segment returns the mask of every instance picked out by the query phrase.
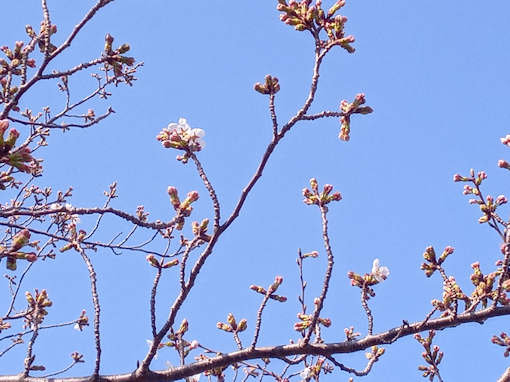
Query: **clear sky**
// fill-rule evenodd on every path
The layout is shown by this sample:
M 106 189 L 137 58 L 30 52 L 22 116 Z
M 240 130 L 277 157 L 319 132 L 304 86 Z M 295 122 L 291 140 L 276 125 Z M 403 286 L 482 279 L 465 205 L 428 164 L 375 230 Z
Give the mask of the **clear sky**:
M 277 274 L 285 278 L 279 291 L 288 297 L 286 304 L 271 302 L 265 312 L 259 345 L 277 345 L 299 337 L 292 327 L 298 310 L 299 283 L 295 260 L 298 249 L 319 251 L 320 257 L 305 264 L 309 307 L 320 289 L 327 260 L 320 234 L 320 212 L 302 203 L 301 191 L 311 177 L 334 185 L 344 199 L 329 209 L 330 233 L 335 257 L 335 269 L 324 313 L 334 324 L 322 334 L 327 342 L 344 341 L 343 328 L 351 326 L 364 333 L 367 325 L 359 299 L 359 289 L 350 287 L 347 272 L 369 273 L 374 257 L 390 268 L 390 277 L 376 288 L 377 297 L 370 301 L 375 317 L 375 333 L 399 325 L 403 320 L 420 321 L 431 310 L 430 299 L 441 298 L 442 282 L 437 274 L 427 280 L 420 268 L 424 248 L 432 244 L 439 251 L 449 244 L 457 249 L 445 266 L 467 293 L 471 293 L 470 264 L 479 260 L 483 271 L 491 271 L 499 253 L 500 240 L 488 226 L 478 224 L 479 208 L 469 205 L 460 184 L 452 182 L 453 173 L 467 174 L 470 168 L 488 171 L 485 191 L 495 196 L 509 191 L 508 173 L 497 167 L 497 160 L 510 157 L 498 138 L 510 133 L 508 1 L 496 0 L 487 5 L 471 0 L 462 2 L 349 1 L 341 13 L 349 18 L 346 31 L 356 36 L 354 55 L 337 48 L 325 60 L 314 111 L 336 110 L 342 99 L 351 100 L 356 93 L 364 92 L 374 114 L 353 117 L 350 143 L 337 140 L 340 125 L 337 119 L 300 123 L 281 143 L 234 225 L 221 239 L 177 320 L 189 318 L 190 338 L 224 352 L 236 349 L 230 335 L 216 329 L 216 321 L 225 321 L 228 312 L 249 320 L 244 342 L 250 342 L 260 296 L 249 290 L 249 284 L 269 285 Z M 269 74 L 279 77 L 281 88 L 275 103 L 280 121 L 287 121 L 301 106 L 308 92 L 313 62 L 313 39 L 280 22 L 275 1 L 123 1 L 112 2 L 90 23 L 55 68 L 63 69 L 101 54 L 106 31 L 115 36 L 115 46 L 130 42 L 132 55 L 145 63 L 134 86 L 114 88 L 111 99 L 91 104 L 97 114 L 111 105 L 117 113 L 93 129 L 52 134 L 49 146 L 37 154 L 44 158 L 45 175 L 37 183 L 59 189 L 74 186 L 73 206 L 102 205 L 103 191 L 116 179 L 120 193 L 113 206 L 132 212 L 142 203 L 153 219 L 168 220 L 174 215 L 165 189 L 171 184 L 183 194 L 196 188 L 202 196 L 192 217 L 196 220 L 212 216 L 206 192 L 192 166 L 175 161 L 176 152 L 162 148 L 155 138 L 162 128 L 184 116 L 192 127 L 205 129 L 207 146 L 199 156 L 219 196 L 224 216 L 228 216 L 253 172 L 272 134 L 266 97 L 253 91 L 253 85 Z M 148 304 L 154 271 L 141 254 L 100 251 L 90 254 L 98 272 L 100 300 L 103 306 L 103 373 L 130 372 L 145 355 L 150 332 Z M 446 354 L 440 371 L 446 381 L 495 380 L 509 364 L 500 348 L 490 343 L 491 336 L 509 328 L 507 317 L 480 324 L 469 324 L 439 333 L 435 341 Z M 69 251 L 52 261 L 38 262 L 26 282 L 25 289 L 46 288 L 54 304 L 46 320 L 47 324 L 76 319 L 83 307 L 92 315 L 87 272 L 77 253 Z M 92 327 L 81 333 L 66 327 L 41 333 L 35 348 L 37 358 L 50 372 L 67 366 L 71 351 L 81 351 L 88 362 L 74 367 L 68 375 L 87 375 L 92 371 L 94 355 Z M 410 336 L 389 347 L 365 381 L 419 381 L 422 347 Z M 38 0 L 2 3 L 1 44 L 12 46 L 16 40 L 26 40 L 25 24 L 39 25 L 41 14 Z M 68 2 L 48 0 L 53 22 L 59 26 L 56 41 L 60 42 L 94 2 Z M 64 100 L 54 83 L 39 87 L 21 106 L 35 110 L 44 105 L 60 106 Z M 165 273 L 157 309 L 161 323 L 178 289 L 176 269 Z M 22 369 L 24 346 L 0 358 L 1 373 L 17 373 Z M 129 227 L 107 218 L 100 237 L 106 240 Z M 77 96 L 95 84 L 86 74 L 69 84 Z M 337 358 L 350 367 L 364 368 L 366 359 L 362 353 Z M 170 349 L 162 350 L 152 368 L 164 368 L 167 361 L 178 362 Z M 346 381 L 348 374 L 335 374 L 335 380 Z

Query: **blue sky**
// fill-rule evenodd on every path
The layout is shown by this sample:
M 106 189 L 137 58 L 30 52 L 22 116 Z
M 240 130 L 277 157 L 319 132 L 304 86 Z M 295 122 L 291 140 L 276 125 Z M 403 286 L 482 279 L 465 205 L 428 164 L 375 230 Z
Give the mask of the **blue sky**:
M 250 284 L 268 285 L 279 274 L 285 278 L 280 290 L 290 299 L 285 304 L 271 303 L 265 310 L 260 345 L 276 345 L 298 337 L 292 329 L 298 307 L 297 249 L 320 251 L 320 257 L 306 264 L 309 306 L 320 290 L 326 258 L 321 239 L 319 211 L 302 203 L 301 191 L 311 177 L 334 185 L 344 199 L 329 209 L 330 233 L 337 262 L 324 312 L 334 323 L 322 333 L 327 342 L 343 341 L 344 326 L 366 332 L 366 320 L 359 302 L 359 290 L 349 286 L 347 271 L 368 272 L 375 257 L 390 268 L 390 278 L 376 287 L 377 297 L 370 302 L 375 315 L 375 333 L 399 325 L 402 320 L 419 321 L 430 311 L 430 299 L 440 298 L 442 290 L 438 274 L 428 280 L 419 269 L 424 248 L 432 244 L 438 251 L 450 244 L 457 249 L 445 264 L 447 269 L 470 294 L 470 264 L 479 260 L 484 271 L 492 270 L 499 253 L 499 239 L 488 227 L 478 225 L 479 209 L 469 205 L 460 185 L 452 182 L 453 173 L 467 174 L 470 168 L 489 172 L 484 190 L 495 196 L 508 191 L 508 175 L 496 166 L 497 160 L 510 157 L 498 138 L 510 133 L 508 1 L 496 0 L 486 7 L 475 1 L 438 3 L 400 1 L 349 1 L 341 13 L 349 18 L 346 31 L 356 36 L 356 54 L 334 49 L 324 62 L 317 98 L 311 111 L 336 110 L 340 101 L 363 91 L 374 114 L 353 117 L 350 143 L 338 141 L 339 123 L 336 119 L 300 123 L 279 145 L 261 180 L 250 195 L 241 216 L 221 240 L 179 317 L 190 320 L 190 338 L 226 353 L 236 347 L 229 335 L 215 329 L 216 321 L 225 321 L 228 311 L 249 320 L 244 342 L 250 341 L 260 297 L 248 289 Z M 220 198 L 224 216 L 228 216 L 253 172 L 272 134 L 266 98 L 251 89 L 269 73 L 279 78 L 281 86 L 276 102 L 279 119 L 286 122 L 301 106 L 309 89 L 313 59 L 313 41 L 306 33 L 298 32 L 280 22 L 275 1 L 254 2 L 214 1 L 207 2 L 122 0 L 112 3 L 99 13 L 55 67 L 61 69 L 101 54 L 106 31 L 115 36 L 115 46 L 129 41 L 132 55 L 145 63 L 133 88 L 118 87 L 109 100 L 91 104 L 97 113 L 112 105 L 117 114 L 90 130 L 54 133 L 42 155 L 46 173 L 37 183 L 59 189 L 74 186 L 73 206 L 91 206 L 103 203 L 103 191 L 116 179 L 120 196 L 113 205 L 132 212 L 142 203 L 153 219 L 169 220 L 172 216 L 166 186 L 175 185 L 182 194 L 195 188 L 202 196 L 192 216 L 196 221 L 212 215 L 207 194 L 193 168 L 175 161 L 176 152 L 163 149 L 155 137 L 164 126 L 185 116 L 192 127 L 205 129 L 207 146 L 199 156 Z M 145 355 L 150 334 L 148 300 L 154 271 L 140 254 L 99 251 L 91 255 L 98 272 L 101 301 L 103 305 L 103 373 L 129 372 Z M 470 324 L 440 333 L 435 340 L 445 353 L 441 374 L 445 380 L 495 380 L 508 365 L 499 348 L 489 342 L 492 335 L 509 329 L 506 317 L 481 324 Z M 86 270 L 76 253 L 67 252 L 54 261 L 38 262 L 26 282 L 26 289 L 46 288 L 54 304 L 47 319 L 48 324 L 76 318 L 84 307 L 92 315 Z M 53 371 L 67 365 L 71 351 L 80 351 L 89 362 L 74 368 L 70 374 L 85 375 L 91 371 L 94 352 L 91 327 L 82 333 L 66 328 L 42 333 L 36 345 L 37 360 Z M 421 348 L 415 340 L 407 337 L 389 348 L 365 381 L 420 380 Z M 0 44 L 10 45 L 25 37 L 24 25 L 38 26 L 41 18 L 37 0 L 5 3 Z M 94 2 L 49 2 L 52 20 L 60 30 L 55 37 L 59 43 Z M 36 109 L 48 104 L 56 108 L 64 101 L 53 83 L 36 89 L 21 106 Z M 175 269 L 165 273 L 157 309 L 162 320 L 178 288 Z M 19 372 L 25 348 L 0 358 L 0 369 L 8 373 Z M 107 218 L 100 237 L 108 238 L 129 227 Z M 95 84 L 86 74 L 69 84 L 77 96 Z M 337 357 L 351 367 L 364 368 L 364 354 Z M 176 362 L 171 350 L 163 350 L 153 368 L 165 368 L 165 361 Z

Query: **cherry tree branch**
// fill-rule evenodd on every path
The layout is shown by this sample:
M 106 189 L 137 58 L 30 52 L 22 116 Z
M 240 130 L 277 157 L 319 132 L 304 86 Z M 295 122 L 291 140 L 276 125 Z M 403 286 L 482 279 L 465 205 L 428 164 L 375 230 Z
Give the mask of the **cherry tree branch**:
M 272 358 L 280 358 L 304 354 L 311 355 L 318 355 L 326 357 L 337 354 L 355 353 L 376 346 L 392 343 L 397 334 L 401 338 L 431 329 L 440 330 L 474 322 L 482 324 L 488 319 L 496 317 L 510 315 L 510 306 L 505 306 L 494 308 L 490 307 L 476 312 L 458 314 L 454 320 L 450 317 L 439 318 L 430 320 L 425 324 L 421 321 L 393 328 L 359 340 L 334 343 L 317 343 L 281 345 L 257 348 L 253 349 L 248 348 L 190 364 L 176 367 L 163 371 L 147 371 L 143 374 L 135 373 L 120 374 L 109 376 L 100 376 L 97 380 L 107 382 L 174 381 L 192 376 L 214 368 L 218 368 L 253 359 Z M 89 377 L 81 377 L 79 378 L 70 378 L 52 379 L 51 382 L 83 382 L 90 381 Z M 18 382 L 19 376 L 0 376 L 0 382 Z M 31 377 L 26 379 L 26 382 L 49 382 L 48 379 Z

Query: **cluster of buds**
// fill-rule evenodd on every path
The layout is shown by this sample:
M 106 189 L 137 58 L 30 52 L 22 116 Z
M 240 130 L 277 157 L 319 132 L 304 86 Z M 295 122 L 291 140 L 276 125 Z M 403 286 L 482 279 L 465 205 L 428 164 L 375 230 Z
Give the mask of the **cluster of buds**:
M 482 184 L 483 180 L 487 179 L 487 175 L 484 171 L 480 171 L 476 174 L 476 178 L 474 169 L 470 169 L 470 176 L 468 177 L 463 176 L 459 174 L 455 174 L 453 178 L 454 183 L 455 182 L 470 182 L 474 183 L 475 186 L 479 186 Z M 474 191 L 469 191 L 470 189 L 465 187 L 463 192 L 465 195 L 469 194 L 473 193 L 472 194 L 478 195 L 480 194 Z
M 67 238 L 68 242 L 69 243 L 65 244 L 61 249 L 60 247 L 60 252 L 65 252 L 71 249 L 74 249 L 78 251 L 80 250 L 80 245 L 85 238 L 86 236 L 86 231 L 82 230 L 78 230 L 75 228 L 77 228 L 75 223 L 71 223 L 70 225 L 69 223 L 69 237 Z
M 25 57 L 30 51 L 30 47 L 25 45 L 23 41 L 15 41 L 14 49 L 10 49 L 6 46 L 1 46 L 0 49 L 5 55 L 10 62 L 9 64 L 5 59 L 0 59 L 0 76 L 4 76 L 8 73 L 18 76 L 22 74 L 22 67 Z M 25 64 L 30 67 L 35 67 L 35 60 L 29 59 Z
M 360 332 L 354 332 L 354 327 L 352 326 L 348 328 L 344 328 L 344 332 L 346 336 L 346 340 L 349 341 L 353 341 L 357 339 L 361 334 Z
M 500 346 L 505 347 L 504 357 L 508 357 L 510 354 L 510 337 L 504 332 L 503 332 L 498 336 L 493 336 L 491 340 L 492 343 Z
M 283 277 L 281 276 L 276 276 L 275 281 L 271 284 L 267 290 L 264 288 L 260 286 L 254 285 L 250 285 L 250 289 L 254 291 L 263 295 L 267 295 L 272 299 L 280 302 L 284 302 L 287 301 L 287 297 L 274 294 L 282 283 L 283 281 Z
M 183 163 L 187 163 L 191 152 L 197 152 L 203 150 L 205 146 L 203 138 L 205 134 L 204 130 L 196 128 L 192 129 L 188 124 L 186 118 L 179 118 L 178 123 L 170 123 L 167 127 L 163 129 L 157 137 L 157 140 L 160 141 L 165 148 L 172 148 L 185 151 L 185 154 L 177 156 L 177 159 Z
M 72 205 L 68 203 L 52 203 L 49 210 L 60 211 L 50 215 L 54 223 L 62 230 L 70 230 L 71 226 L 79 223 L 80 219 L 78 215 L 70 213 L 73 209 Z M 67 191 L 65 196 L 71 196 L 72 189 Z M 63 197 L 59 199 L 65 200 Z
M 320 207 L 322 207 L 329 203 L 333 201 L 340 201 L 342 198 L 340 192 L 331 193 L 333 189 L 333 186 L 329 184 L 324 185 L 322 192 L 319 192 L 317 180 L 315 178 L 311 178 L 310 181 L 311 190 L 305 187 L 302 191 L 304 198 L 303 202 L 308 205 L 317 205 Z
M 476 262 L 471 265 L 473 272 L 470 278 L 475 288 L 471 296 L 474 301 L 480 301 L 483 308 L 487 307 L 488 300 L 498 300 L 501 304 L 506 305 L 510 304 L 510 301 L 506 295 L 506 292 L 510 291 L 510 279 L 506 279 L 502 284 L 503 291 L 498 298 L 497 294 L 497 290 L 493 290 L 496 278 L 504 272 L 501 268 L 486 275 L 482 273 L 479 262 Z
M 442 359 L 444 354 L 440 351 L 439 346 L 435 345 L 432 348 L 432 341 L 435 335 L 435 330 L 430 330 L 427 338 L 423 338 L 419 333 L 415 334 L 414 337 L 423 347 L 425 351 L 421 355 L 429 366 L 424 366 L 422 365 L 418 366 L 418 370 L 423 371 L 422 377 L 428 377 L 430 381 L 433 381 L 434 377 L 439 375 L 438 365 L 439 365 Z
M 446 278 L 443 282 L 443 288 L 442 301 L 435 299 L 430 302 L 438 311 L 443 312 L 440 317 L 446 317 L 450 315 L 457 315 L 456 309 L 458 300 L 464 301 L 466 307 L 470 306 L 472 300 L 466 295 L 465 295 L 453 276 L 451 276 Z
M 170 268 L 178 264 L 180 260 L 176 259 L 173 259 L 169 261 L 165 262 L 163 257 L 159 262 L 153 254 L 150 254 L 146 256 L 146 258 L 147 262 L 152 266 L 158 269 L 165 269 Z
M 39 34 L 36 34 L 31 25 L 26 25 L 25 30 L 28 36 L 32 39 L 37 39 L 38 45 L 41 52 L 46 52 L 50 55 L 52 53 L 58 48 L 50 42 L 50 39 L 53 34 L 57 33 L 57 26 L 53 24 L 48 24 L 44 21 L 41 21 Z
M 89 320 L 85 310 L 82 310 L 82 311 L 79 318 L 76 321 L 75 326 L 74 324 L 74 329 L 81 331 L 82 331 L 84 326 L 88 326 L 89 324 Z
M 470 199 L 469 203 L 478 205 L 483 215 L 478 219 L 479 223 L 487 223 L 496 216 L 496 209 L 500 206 L 508 202 L 507 198 L 503 195 L 499 195 L 496 199 L 489 195 L 484 199 L 480 190 L 480 186 L 487 177 L 487 174 L 483 171 L 478 172 L 476 176 L 474 170 L 471 168 L 469 177 L 464 177 L 459 174 L 455 174 L 453 178 L 454 182 L 469 182 L 473 183 L 474 187 L 468 185 L 464 185 L 463 195 L 473 195 L 477 197 L 477 199 Z M 504 167 L 502 164 L 500 167 Z
M 365 96 L 363 93 L 358 93 L 352 103 L 347 102 L 346 100 L 342 100 L 340 104 L 340 108 L 342 115 L 340 119 L 341 125 L 341 129 L 339 135 L 339 139 L 346 141 L 350 141 L 350 119 L 352 114 L 368 114 L 373 112 L 372 108 L 368 106 L 360 106 L 366 103 Z
M 243 318 L 237 323 L 236 319 L 232 313 L 228 313 L 227 318 L 227 323 L 218 322 L 216 326 L 217 326 L 218 329 L 228 332 L 234 333 L 238 333 L 243 331 L 247 329 L 247 320 Z
M 192 191 L 188 193 L 184 201 L 181 202 L 178 195 L 178 191 L 174 186 L 169 186 L 167 191 L 169 195 L 171 203 L 178 216 L 176 229 L 181 230 L 183 227 L 185 219 L 183 218 L 190 216 L 192 209 L 192 204 L 199 199 L 199 195 L 197 191 Z M 203 222 L 206 226 L 207 230 L 207 225 Z
M 149 213 L 147 212 L 145 212 L 143 204 L 139 206 L 137 206 L 136 213 L 135 213 L 138 219 L 143 222 L 146 222 L 148 218 Z
M 6 330 L 10 328 L 11 326 L 12 325 L 8 322 L 2 320 L 2 318 L 0 318 L 0 332 L 1 334 L 2 330 Z
M 35 326 L 40 324 L 48 313 L 45 308 L 46 308 L 52 305 L 52 303 L 49 299 L 46 291 L 44 288 L 40 293 L 36 288 L 34 297 L 29 291 L 25 292 L 26 300 L 28 304 L 27 314 L 25 316 L 25 325 L 32 328 Z
M 311 326 L 313 317 L 313 315 L 309 315 L 301 313 L 297 313 L 297 318 L 302 320 L 294 324 L 294 330 L 299 331 L 303 331 Z M 317 322 L 325 327 L 330 327 L 331 325 L 331 319 L 329 318 L 322 318 L 318 317 Z
M 441 268 L 441 264 L 445 261 L 448 256 L 454 252 L 454 248 L 448 245 L 443 251 L 439 258 L 440 259 L 436 259 L 436 254 L 433 246 L 428 246 L 423 254 L 423 258 L 427 261 L 425 263 L 421 264 L 420 269 L 424 270 L 426 276 L 431 277 L 433 273 L 437 270 Z
M 188 331 L 189 327 L 189 323 L 185 317 L 181 323 L 178 330 L 175 333 L 172 328 L 171 331 L 167 336 L 170 341 L 160 344 L 159 348 L 166 346 L 175 348 L 180 352 L 182 351 L 183 356 L 186 357 L 192 349 L 196 349 L 199 345 L 198 341 L 194 340 L 189 342 L 183 339 L 184 334 Z
M 319 375 L 321 370 L 326 374 L 330 373 L 334 370 L 333 366 L 325 362 L 325 357 L 318 357 L 316 363 L 313 365 L 308 366 L 300 372 L 299 376 L 306 382 L 312 378 L 319 379 Z
M 254 90 L 262 94 L 267 95 L 273 95 L 277 93 L 280 89 L 280 86 L 277 78 L 270 75 L 266 75 L 265 78 L 265 83 L 263 84 L 259 82 L 257 82 L 254 86 Z
M 125 43 L 118 48 L 114 50 L 112 46 L 114 39 L 110 34 L 106 34 L 105 39 L 104 53 L 104 57 L 106 57 L 106 69 L 113 69 L 114 76 L 117 78 L 120 77 L 126 77 L 124 73 L 124 65 L 130 67 L 134 65 L 135 61 L 135 58 L 122 55 L 130 50 L 129 44 Z
M 4 137 L 5 133 L 9 127 L 9 121 L 6 119 L 0 121 L 0 162 L 5 163 L 13 167 L 22 172 L 31 173 L 35 173 L 37 166 L 35 165 L 36 161 L 31 154 L 31 149 L 27 146 L 22 146 L 15 149 L 16 142 L 20 134 L 15 128 L 10 129 L 7 138 Z
M 355 51 L 351 44 L 356 40 L 352 35 L 345 36 L 344 28 L 347 21 L 347 17 L 340 15 L 335 15 L 345 4 L 345 0 L 337 0 L 333 6 L 329 8 L 327 12 L 322 8 L 322 0 L 316 0 L 314 5 L 311 4 L 313 0 L 303 0 L 299 2 L 292 0 L 288 2 L 285 0 L 278 0 L 277 10 L 284 13 L 280 15 L 280 20 L 286 24 L 293 26 L 296 30 L 301 31 L 309 30 L 315 37 L 318 31 L 324 30 L 326 33 L 331 44 L 339 45 L 350 53 Z M 328 43 L 327 40 L 322 43 Z
M 0 49 L 5 55 L 10 62 L 9 64 L 5 59 L 0 59 L 0 76 L 6 75 L 8 73 L 19 76 L 23 73 L 21 68 L 26 54 L 30 53 L 30 47 L 25 45 L 23 41 L 16 41 L 15 44 L 14 49 L 10 49 L 6 46 L 0 47 Z M 29 59 L 25 64 L 30 67 L 35 67 L 35 60 Z
M 385 353 L 385 349 L 383 348 L 379 348 L 379 347 L 374 345 L 374 346 L 371 347 L 370 352 L 365 353 L 365 355 L 368 360 L 372 360 L 373 362 L 377 362 L 381 356 Z
M 510 163 L 504 160 L 499 160 L 498 163 L 498 167 L 508 169 L 506 170 L 510 170 Z M 502 144 L 503 144 L 510 147 L 510 134 L 509 134 L 504 137 L 500 138 Z
M 347 272 L 347 276 L 351 281 L 351 285 L 356 286 L 365 291 L 365 299 L 367 300 L 371 297 L 375 297 L 375 292 L 371 287 L 387 279 L 390 273 L 389 268 L 385 266 L 380 266 L 379 259 L 374 259 L 371 272 L 366 274 L 362 276 L 352 271 Z
M 35 59 L 28 58 L 28 54 L 33 50 L 32 44 L 25 45 L 23 41 L 16 41 L 14 48 L 13 50 L 6 46 L 1 46 L 0 49 L 6 56 L 7 60 L 0 58 L 0 83 L 1 87 L 0 98 L 0 103 L 8 103 L 18 91 L 18 86 L 13 85 L 12 80 L 8 76 L 22 76 L 27 67 L 35 68 Z M 15 105 L 12 110 L 19 111 L 19 107 Z
M 508 202 L 507 198 L 503 195 L 499 195 L 495 201 L 492 196 L 488 195 L 486 198 L 485 204 L 482 200 L 471 200 L 470 202 L 473 204 L 478 204 L 481 211 L 484 215 L 478 219 L 479 223 L 487 223 L 494 215 L 496 210 L 499 206 L 507 203 Z
M 201 240 L 206 242 L 210 242 L 211 236 L 207 234 L 209 219 L 205 218 L 200 223 L 196 221 L 192 222 L 192 230 L 193 234 Z
M 28 229 L 23 229 L 16 233 L 12 239 L 11 245 L 8 248 L 0 246 L 0 258 L 6 257 L 6 268 L 13 271 L 17 270 L 17 260 L 25 260 L 30 262 L 34 262 L 37 260 L 37 256 L 35 252 L 31 252 L 19 251 L 27 245 L 35 247 L 36 243 L 30 243 L 29 241 L 31 234 Z

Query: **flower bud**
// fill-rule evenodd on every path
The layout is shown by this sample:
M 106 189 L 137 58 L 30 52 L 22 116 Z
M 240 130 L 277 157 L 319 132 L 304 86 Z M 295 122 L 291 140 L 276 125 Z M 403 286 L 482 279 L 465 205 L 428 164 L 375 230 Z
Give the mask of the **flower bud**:
M 182 335 L 183 334 L 188 331 L 189 324 L 186 318 L 184 318 L 181 323 L 180 327 L 178 331 L 178 333 Z
M 31 236 L 30 232 L 26 228 L 20 231 L 13 237 L 11 245 L 11 251 L 16 251 L 20 249 L 25 245 L 27 244 Z
M 318 193 L 318 184 L 316 179 L 315 178 L 311 178 L 310 181 L 309 180 L 312 190 L 316 193 Z
M 161 268 L 166 269 L 174 266 L 180 263 L 178 259 L 174 259 L 164 263 L 161 267 Z
M 241 332 L 247 329 L 247 321 L 246 319 L 242 319 L 238 324 L 237 328 L 237 332 Z
M 232 313 L 228 313 L 227 317 L 227 321 L 230 325 L 235 332 L 237 328 L 237 326 L 236 321 L 234 315 Z
M 156 268 L 160 268 L 160 265 L 158 261 L 153 254 L 151 254 L 146 256 L 146 260 L 150 263 L 149 264 Z
M 508 169 L 510 170 L 510 164 L 504 160 L 499 160 L 498 163 L 498 167 Z

